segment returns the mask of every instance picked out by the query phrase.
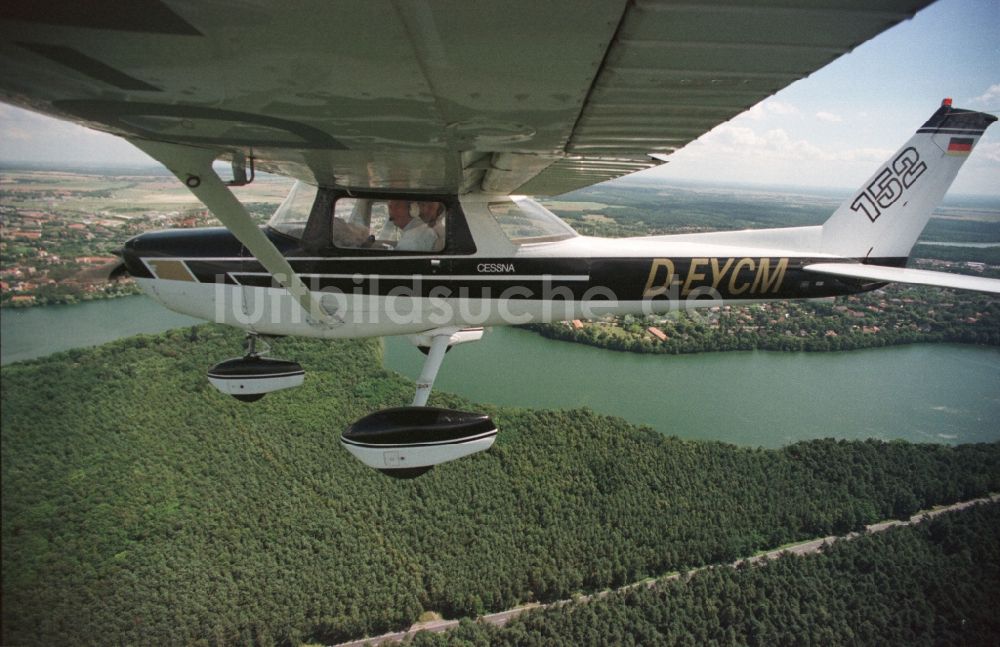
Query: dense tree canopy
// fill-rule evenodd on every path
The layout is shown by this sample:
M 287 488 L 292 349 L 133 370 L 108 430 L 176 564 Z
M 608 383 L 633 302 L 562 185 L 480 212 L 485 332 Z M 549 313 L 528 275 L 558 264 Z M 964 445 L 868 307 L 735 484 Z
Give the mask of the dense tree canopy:
M 446 634 L 419 633 L 409 644 L 422 647 L 461 645 L 578 646 L 591 645 L 723 645 L 727 646 L 880 645 L 996 645 L 1000 634 L 1000 505 L 994 504 L 948 514 L 919 526 L 898 528 L 851 541 L 836 542 L 821 554 L 802 557 L 788 555 L 760 567 L 719 567 L 697 572 L 691 579 L 661 582 L 581 603 L 558 605 L 517 618 L 501 629 L 481 624 L 466 623 Z
M 203 375 L 210 363 L 237 353 L 239 333 L 207 326 L 141 337 L 2 368 L 3 644 L 210 643 L 215 644 L 312 640 L 331 642 L 407 626 L 425 609 L 456 617 L 600 589 L 692 566 L 721 562 L 794 540 L 857 528 L 865 523 L 1000 489 L 1000 445 L 938 446 L 901 443 L 814 441 L 774 450 L 740 448 L 719 443 L 683 441 L 588 411 L 489 410 L 502 431 L 490 452 L 440 467 L 414 481 L 398 482 L 360 465 L 339 446 L 338 435 L 347 424 L 377 408 L 406 404 L 413 385 L 381 367 L 381 344 L 375 340 L 334 343 L 289 339 L 277 343 L 274 354 L 299 360 L 309 372 L 304 386 L 248 405 L 218 394 Z M 431 403 L 459 408 L 479 408 L 452 396 L 436 393 Z

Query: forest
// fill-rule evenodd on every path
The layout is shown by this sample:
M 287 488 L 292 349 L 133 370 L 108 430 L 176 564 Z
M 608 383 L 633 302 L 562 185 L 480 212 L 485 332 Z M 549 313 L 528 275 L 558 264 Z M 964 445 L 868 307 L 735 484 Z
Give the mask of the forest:
M 494 448 L 483 454 L 437 468 L 414 481 L 394 481 L 359 464 L 339 446 L 338 435 L 352 421 L 378 408 L 408 404 L 414 385 L 383 367 L 379 340 L 328 342 L 286 338 L 275 343 L 274 355 L 296 359 L 308 370 L 305 385 L 249 405 L 217 393 L 204 378 L 207 365 L 238 353 L 240 333 L 207 325 L 62 353 L 0 368 L 2 491 L 2 644 L 191 644 L 206 645 L 335 642 L 410 626 L 425 610 L 464 618 L 530 601 L 551 601 L 703 565 L 722 563 L 794 541 L 853 530 L 883 518 L 906 517 L 920 509 L 1000 491 L 1000 443 L 950 446 L 820 440 L 769 450 L 679 439 L 586 410 L 554 411 L 482 407 L 441 392 L 430 404 L 489 412 L 502 430 Z
M 525 647 L 577 647 L 586 645 L 797 646 L 808 645 L 996 645 L 1000 630 L 1000 504 L 991 504 L 945 515 L 917 526 L 903 527 L 849 541 L 834 542 L 819 555 L 795 556 L 789 554 L 761 566 L 719 567 L 697 572 L 689 578 L 657 582 L 654 587 L 641 586 L 587 602 L 557 605 L 519 617 L 502 628 L 464 621 L 456 630 L 441 634 L 419 633 L 407 644 L 419 647 L 514 645 Z

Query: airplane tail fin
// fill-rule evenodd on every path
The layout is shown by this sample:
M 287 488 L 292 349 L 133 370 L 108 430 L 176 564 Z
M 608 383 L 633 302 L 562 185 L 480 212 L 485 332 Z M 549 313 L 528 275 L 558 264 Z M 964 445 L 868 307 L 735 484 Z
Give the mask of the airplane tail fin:
M 880 265 L 903 266 L 912 248 L 928 221 L 934 209 L 939 205 L 961 166 L 986 129 L 997 117 L 989 114 L 951 107 L 951 99 L 946 99 L 930 119 L 853 195 L 844 202 L 823 225 L 821 251 Z

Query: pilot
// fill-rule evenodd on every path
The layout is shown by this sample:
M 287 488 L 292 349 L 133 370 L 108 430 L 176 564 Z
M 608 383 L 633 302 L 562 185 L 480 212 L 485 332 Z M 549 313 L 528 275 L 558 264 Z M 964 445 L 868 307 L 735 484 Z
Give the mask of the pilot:
M 445 243 L 445 228 L 444 215 L 445 207 L 444 203 L 435 201 L 426 201 L 420 203 L 419 217 L 430 228 L 434 231 L 436 238 L 431 250 L 436 252 L 443 250 Z
M 400 237 L 394 249 L 401 251 L 432 251 L 437 240 L 437 236 L 432 228 L 428 227 L 420 218 L 414 217 L 420 213 L 413 204 L 415 210 L 411 211 L 411 202 L 403 200 L 390 200 L 388 204 L 389 220 L 400 230 Z

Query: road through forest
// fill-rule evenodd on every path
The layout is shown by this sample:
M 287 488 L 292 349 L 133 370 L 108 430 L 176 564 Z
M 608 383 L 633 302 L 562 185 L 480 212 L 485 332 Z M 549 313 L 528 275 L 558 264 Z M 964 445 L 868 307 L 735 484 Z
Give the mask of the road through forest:
M 942 514 L 962 510 L 974 505 L 1000 501 L 1000 494 L 996 493 L 989 496 L 918 512 L 905 521 L 891 520 L 866 526 L 865 531 L 852 533 L 842 536 L 829 536 L 805 541 L 785 546 L 751 557 L 738 560 L 729 565 L 734 568 L 745 562 L 753 564 L 777 558 L 786 553 L 801 555 L 818 553 L 825 545 L 841 540 L 850 540 L 865 534 L 881 532 L 893 527 L 913 525 Z M 478 617 L 476 621 L 503 627 L 511 619 L 526 612 L 551 606 L 584 603 L 607 596 L 613 592 L 623 591 L 640 586 L 656 587 L 659 583 L 680 578 L 681 572 L 653 579 L 648 579 L 621 587 L 612 591 L 606 591 L 545 604 L 528 604 L 503 611 Z M 405 631 L 389 633 L 374 637 L 339 644 L 334 647 L 357 647 L 388 644 L 399 642 L 420 631 L 443 632 L 458 626 L 460 620 L 433 620 L 415 624 Z M 688 571 L 685 575 L 689 577 L 698 571 L 718 565 L 710 565 Z

